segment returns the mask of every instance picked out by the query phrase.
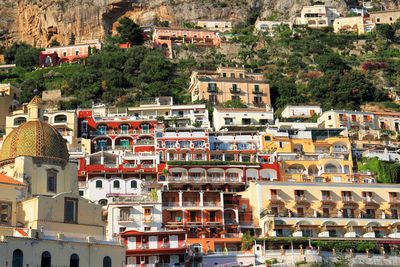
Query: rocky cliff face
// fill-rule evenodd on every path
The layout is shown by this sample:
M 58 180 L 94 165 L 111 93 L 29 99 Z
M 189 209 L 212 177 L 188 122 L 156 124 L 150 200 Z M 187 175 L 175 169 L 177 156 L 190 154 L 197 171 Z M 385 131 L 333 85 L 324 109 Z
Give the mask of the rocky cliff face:
M 15 41 L 23 41 L 39 47 L 45 47 L 54 39 L 63 44 L 67 44 L 71 33 L 75 34 L 76 40 L 99 39 L 103 40 L 105 35 L 113 33 L 117 22 L 120 17 L 127 16 L 143 26 L 153 26 L 158 21 L 168 20 L 171 25 L 179 26 L 184 22 L 196 21 L 198 19 L 232 19 L 236 22 L 246 21 L 252 11 L 259 11 L 262 18 L 273 16 L 278 18 L 292 20 L 299 12 L 303 5 L 311 4 L 312 0 L 0 0 L 0 46 L 6 46 Z M 356 0 L 326 0 L 326 4 L 337 6 L 341 12 L 347 10 L 347 5 L 353 5 Z M 388 9 L 396 8 L 396 0 L 384 0 L 378 2 Z

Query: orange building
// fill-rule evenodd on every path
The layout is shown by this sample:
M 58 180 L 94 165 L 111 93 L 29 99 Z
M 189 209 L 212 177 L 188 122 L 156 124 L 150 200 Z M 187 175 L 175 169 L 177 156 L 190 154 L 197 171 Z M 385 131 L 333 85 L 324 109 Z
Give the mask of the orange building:
M 189 88 L 191 95 L 192 101 L 203 99 L 207 100 L 212 104 L 217 105 L 235 99 L 240 99 L 242 102 L 251 107 L 264 107 L 271 104 L 270 99 L 270 89 L 269 82 L 264 79 L 263 74 L 259 73 L 253 73 L 247 72 L 244 68 L 224 67 L 220 67 L 215 71 L 194 71 L 191 76 L 191 82 Z
M 156 49 L 162 50 L 165 56 L 170 58 L 174 57 L 173 52 L 173 48 L 180 45 L 185 44 L 194 44 L 198 46 L 213 47 L 218 47 L 221 43 L 221 38 L 217 32 L 208 30 L 200 29 L 171 28 L 155 27 L 153 34 L 153 48 Z
M 85 41 L 77 42 L 73 45 L 53 47 L 47 48 L 44 53 L 46 54 L 57 53 L 58 57 L 59 57 L 61 62 L 73 62 L 78 60 L 87 58 L 93 48 L 94 49 L 101 50 L 102 46 L 100 42 L 97 40 L 91 40 L 89 41 Z

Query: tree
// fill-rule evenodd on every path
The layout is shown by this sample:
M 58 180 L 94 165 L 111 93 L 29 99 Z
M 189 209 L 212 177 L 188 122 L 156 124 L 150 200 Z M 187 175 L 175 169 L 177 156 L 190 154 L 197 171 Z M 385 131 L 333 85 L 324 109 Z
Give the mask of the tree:
M 13 43 L 10 47 L 5 50 L 4 56 L 6 63 L 12 64 L 10 63 L 15 63 L 15 56 L 17 52 L 17 50 L 21 48 L 23 49 L 27 49 L 31 47 L 32 46 L 30 46 L 24 42 L 20 42 L 22 43 Z
M 50 47 L 55 47 L 60 46 L 60 43 L 55 39 L 54 38 L 50 44 Z
M 15 55 L 15 63 L 17 66 L 28 67 L 34 67 L 39 65 L 39 61 L 40 49 L 31 47 L 28 48 L 20 47 L 17 51 Z
M 345 71 L 346 70 L 351 69 L 347 65 L 342 59 L 342 58 L 339 54 L 332 52 L 330 53 L 323 54 L 317 57 L 316 58 L 316 62 L 318 66 L 318 69 L 324 72 L 328 71 L 329 70 L 333 70 L 341 73 Z
M 76 38 L 74 33 L 71 33 L 69 41 L 69 45 L 74 45 L 76 40 L 74 39 Z
M 377 27 L 377 32 L 380 37 L 386 39 L 392 40 L 394 38 L 395 34 L 395 27 L 391 26 L 393 25 L 386 24 L 382 24 Z
M 240 98 L 238 98 L 231 100 L 227 101 L 221 105 L 222 107 L 227 108 L 248 108 L 248 106 L 242 102 Z
M 134 23 L 131 19 L 127 17 L 124 17 L 118 20 L 119 24 L 116 29 L 118 33 L 117 40 L 118 38 L 119 43 L 123 44 L 124 43 L 128 43 L 131 45 L 142 45 L 145 41 L 144 33 L 138 24 Z

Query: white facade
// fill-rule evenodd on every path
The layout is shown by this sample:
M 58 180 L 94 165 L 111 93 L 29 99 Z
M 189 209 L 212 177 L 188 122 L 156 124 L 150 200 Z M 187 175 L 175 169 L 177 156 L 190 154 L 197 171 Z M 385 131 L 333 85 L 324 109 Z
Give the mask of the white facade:
M 214 129 L 217 131 L 232 126 L 240 126 L 244 127 L 253 126 L 264 126 L 272 122 L 274 118 L 273 111 L 268 108 L 264 109 L 247 109 L 237 108 L 239 109 L 231 108 L 214 108 L 213 116 L 214 124 Z
M 382 161 L 391 161 L 400 162 L 400 154 L 396 151 L 389 151 L 386 149 L 382 150 L 368 150 L 363 152 L 361 156 L 371 158 L 376 157 Z
M 90 179 L 87 183 L 87 188 L 84 195 L 86 198 L 97 203 L 102 200 L 107 200 L 112 195 L 123 195 L 138 196 L 142 194 L 144 185 L 142 180 L 133 178 L 129 179 L 125 179 L 117 178 L 106 179 L 101 177 Z
M 313 27 L 315 28 L 332 26 L 333 20 L 341 16 L 339 12 L 338 12 L 336 8 L 322 5 L 315 5 L 313 6 L 303 6 L 300 17 L 296 18 L 296 24 L 301 25 L 306 25 L 309 27 Z
M 219 20 L 200 20 L 197 22 L 197 26 L 210 30 L 213 30 L 223 32 L 230 31 L 232 28 L 232 23 L 231 21 Z
M 307 105 L 301 106 L 287 105 L 282 112 L 281 115 L 284 118 L 297 118 L 299 117 L 303 118 L 307 118 L 311 117 L 315 114 L 319 115 L 322 114 L 322 108 L 319 106 L 309 106 Z
M 161 192 L 157 191 L 157 199 L 152 199 L 148 193 L 140 196 L 128 196 L 124 195 L 109 197 L 109 202 L 107 206 L 108 217 L 107 234 L 109 237 L 116 236 L 122 232 L 131 230 L 144 231 L 158 231 L 162 230 L 162 213 Z
M 281 25 L 287 25 L 291 30 L 293 27 L 293 23 L 284 21 L 265 21 L 257 20 L 256 24 L 255 25 L 255 30 L 259 32 L 263 32 L 268 33 L 269 36 L 273 36 L 274 34 L 274 30 Z

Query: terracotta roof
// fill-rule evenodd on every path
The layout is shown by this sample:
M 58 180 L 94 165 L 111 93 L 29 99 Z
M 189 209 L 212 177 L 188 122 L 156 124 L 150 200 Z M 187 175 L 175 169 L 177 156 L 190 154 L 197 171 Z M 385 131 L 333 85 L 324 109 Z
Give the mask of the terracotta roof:
M 1 183 L 4 184 L 9 184 L 25 186 L 25 184 L 18 181 L 12 178 L 0 173 L 0 185 Z
M 372 112 L 376 115 L 389 116 L 400 116 L 400 113 L 392 112 Z
M 215 109 L 222 112 L 267 112 L 265 108 L 222 108 L 216 107 Z

